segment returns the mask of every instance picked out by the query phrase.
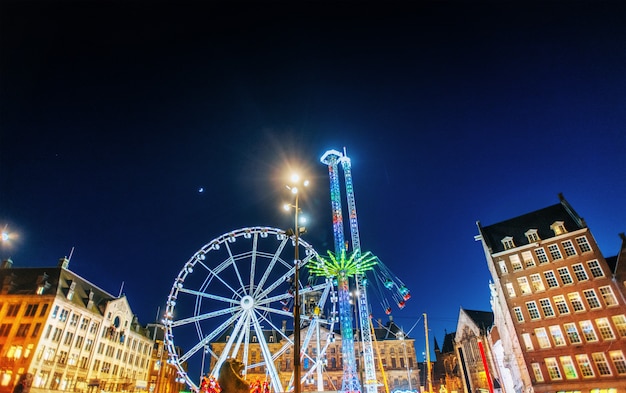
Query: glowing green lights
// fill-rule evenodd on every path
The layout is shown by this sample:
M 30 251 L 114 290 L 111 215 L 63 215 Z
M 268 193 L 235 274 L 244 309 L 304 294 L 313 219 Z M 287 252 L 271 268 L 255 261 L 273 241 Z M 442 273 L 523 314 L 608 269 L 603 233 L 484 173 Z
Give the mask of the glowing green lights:
M 368 271 L 373 269 L 378 264 L 378 258 L 369 252 L 362 254 L 357 257 L 356 253 L 351 253 L 350 257 L 346 257 L 346 251 L 343 249 L 339 258 L 333 253 L 329 251 L 327 257 L 318 256 L 317 260 L 313 263 L 306 264 L 309 272 L 318 276 L 322 276 L 330 278 L 340 276 L 347 276 L 363 275 Z

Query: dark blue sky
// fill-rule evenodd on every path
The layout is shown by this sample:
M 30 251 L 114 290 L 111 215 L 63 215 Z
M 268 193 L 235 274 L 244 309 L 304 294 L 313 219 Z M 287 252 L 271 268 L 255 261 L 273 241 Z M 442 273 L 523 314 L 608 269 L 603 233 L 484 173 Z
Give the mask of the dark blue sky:
M 318 158 L 328 149 L 347 149 L 352 165 L 363 249 L 372 251 L 411 288 L 413 296 L 403 311 L 394 313 L 396 322 L 408 330 L 427 311 L 433 335 L 442 342 L 444 330 L 455 331 L 459 307 L 489 311 L 489 275 L 480 244 L 474 241 L 476 219 L 487 225 L 557 203 L 560 191 L 588 223 L 606 257 L 617 253 L 620 233 L 626 230 L 626 82 L 626 4 L 622 2 L 254 2 L 166 3 L 144 2 L 2 2 L 0 6 L 0 223 L 21 236 L 0 256 L 11 257 L 17 267 L 54 265 L 75 246 L 70 269 L 116 295 L 121 284 L 142 324 L 152 322 L 182 264 L 202 245 L 229 230 L 256 225 L 288 227 L 292 221 L 279 209 L 286 196 L 281 176 L 295 163 L 307 168 L 314 187 L 303 203 L 312 220 L 306 239 L 322 254 L 333 247 L 327 171 Z M 417 351 L 424 350 L 422 325 L 410 334 L 418 338 Z M 386 317 L 373 300 L 374 316 Z

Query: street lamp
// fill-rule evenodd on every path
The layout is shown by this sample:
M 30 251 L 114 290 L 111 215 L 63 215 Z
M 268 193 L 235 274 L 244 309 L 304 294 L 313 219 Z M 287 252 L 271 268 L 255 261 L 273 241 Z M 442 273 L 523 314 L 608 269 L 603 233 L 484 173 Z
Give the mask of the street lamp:
M 294 295 L 294 308 L 293 312 L 294 322 L 294 393 L 300 393 L 301 389 L 300 342 L 300 309 L 299 286 L 299 271 L 300 267 L 299 252 L 299 239 L 300 231 L 298 218 L 299 212 L 299 186 L 307 187 L 309 184 L 309 180 L 301 180 L 299 175 L 293 174 L 291 177 L 291 184 L 286 186 L 295 196 L 295 200 L 294 205 L 285 204 L 284 209 L 289 210 L 292 206 L 294 209 L 294 242 L 295 246 L 294 257 L 294 264 L 295 268 L 294 279 L 295 290 Z

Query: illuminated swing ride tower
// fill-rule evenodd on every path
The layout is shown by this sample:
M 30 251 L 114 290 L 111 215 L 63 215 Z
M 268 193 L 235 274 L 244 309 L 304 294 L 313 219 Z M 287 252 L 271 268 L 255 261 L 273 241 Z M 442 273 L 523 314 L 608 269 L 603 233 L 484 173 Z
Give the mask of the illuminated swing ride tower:
M 377 263 L 377 258 L 368 252 L 362 255 L 361 250 L 355 200 L 351 172 L 351 162 L 345 153 L 334 150 L 329 150 L 321 157 L 320 161 L 328 166 L 330 183 L 330 189 L 335 251 L 334 257 L 329 253 L 330 260 L 320 265 L 314 273 L 337 278 L 340 322 L 342 340 L 343 368 L 342 392 L 360 392 L 361 388 L 357 373 L 354 346 L 354 337 L 352 329 L 352 316 L 349 295 L 349 278 L 354 275 L 358 298 L 358 310 L 365 375 L 365 385 L 367 393 L 376 393 L 377 385 L 374 363 L 374 357 L 367 299 L 365 274 L 368 270 L 372 270 Z M 346 257 L 347 253 L 343 230 L 343 222 L 339 176 L 339 163 L 341 163 L 344 175 L 352 244 L 352 253 L 350 257 Z

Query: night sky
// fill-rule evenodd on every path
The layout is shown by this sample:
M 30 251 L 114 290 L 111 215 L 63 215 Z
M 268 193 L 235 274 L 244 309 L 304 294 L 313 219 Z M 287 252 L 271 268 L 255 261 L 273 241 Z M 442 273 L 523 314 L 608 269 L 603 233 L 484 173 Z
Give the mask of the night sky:
M 280 209 L 289 196 L 284 186 L 290 168 L 303 167 L 313 186 L 301 199 L 309 220 L 306 238 L 322 255 L 333 248 L 328 172 L 318 159 L 327 149 L 346 149 L 351 158 L 362 248 L 375 254 L 408 285 L 413 295 L 406 308 L 393 314 L 396 322 L 408 330 L 420 321 L 410 335 L 417 338 L 416 350 L 424 351 L 422 313 L 428 313 L 431 333 L 442 344 L 444 332 L 455 331 L 459 308 L 489 311 L 489 275 L 480 242 L 475 242 L 477 219 L 485 226 L 557 203 L 559 191 L 586 220 L 605 256 L 616 255 L 620 244 L 618 233 L 626 231 L 626 2 L 284 2 L 65 2 L 0 2 L 0 225 L 16 235 L 10 244 L 3 244 L 0 257 L 12 257 L 15 267 L 54 266 L 74 248 L 69 268 L 114 295 L 122 288 L 142 324 L 153 322 L 183 264 L 198 248 L 221 234 L 247 226 L 289 227 L 293 218 Z M 375 298 L 371 300 L 375 318 L 387 318 Z

